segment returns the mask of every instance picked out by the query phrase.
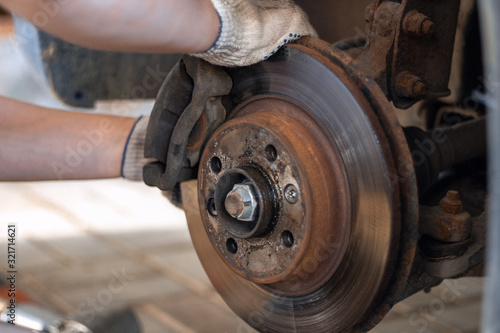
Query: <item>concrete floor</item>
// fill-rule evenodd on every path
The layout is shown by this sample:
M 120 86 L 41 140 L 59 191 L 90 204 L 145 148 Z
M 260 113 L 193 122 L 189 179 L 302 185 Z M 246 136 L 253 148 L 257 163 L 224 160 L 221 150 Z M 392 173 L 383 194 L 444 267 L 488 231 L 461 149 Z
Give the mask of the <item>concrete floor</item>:
M 68 316 L 90 317 L 92 312 L 102 312 L 124 306 L 131 306 L 140 317 L 144 333 L 183 332 L 253 332 L 244 322 L 235 316 L 213 289 L 198 260 L 190 240 L 183 213 L 168 203 L 158 191 L 141 184 L 120 180 L 73 182 L 0 183 L 0 249 L 5 249 L 7 224 L 15 223 L 18 227 L 18 268 L 20 279 L 19 286 L 42 306 Z M 391 333 L 477 332 L 479 327 L 483 279 L 468 278 L 444 283 L 428 293 L 419 293 L 400 303 L 372 332 Z M 43 80 L 35 76 L 17 48 L 17 44 L 7 30 L 0 31 L 7 31 L 0 40 L 0 94 L 47 106 L 63 107 L 50 93 Z M 118 274 L 125 278 L 124 287 L 111 292 L 110 283 Z M 0 250 L 0 272 L 6 271 L 6 253 Z

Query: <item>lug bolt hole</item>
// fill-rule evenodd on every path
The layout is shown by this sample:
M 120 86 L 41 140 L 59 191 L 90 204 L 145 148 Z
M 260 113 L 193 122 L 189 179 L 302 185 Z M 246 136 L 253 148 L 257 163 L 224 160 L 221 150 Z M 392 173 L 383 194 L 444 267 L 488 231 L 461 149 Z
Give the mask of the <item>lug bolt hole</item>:
M 212 171 L 217 174 L 221 172 L 222 168 L 222 164 L 221 160 L 217 157 L 213 157 L 210 164 L 211 168 Z
M 281 239 L 283 243 L 286 247 L 291 248 L 294 244 L 294 239 L 293 234 L 289 231 L 287 230 L 281 233 Z
M 278 154 L 276 149 L 275 146 L 271 145 L 269 145 L 265 148 L 266 158 L 267 158 L 269 162 L 273 162 L 277 160 Z
M 238 246 L 236 242 L 233 238 L 229 238 L 226 242 L 226 246 L 228 251 L 232 254 L 236 254 L 238 249 Z
M 212 197 L 210 200 L 209 198 L 207 205 L 207 209 L 209 213 L 212 217 L 216 217 L 218 215 L 215 203 L 215 201 Z

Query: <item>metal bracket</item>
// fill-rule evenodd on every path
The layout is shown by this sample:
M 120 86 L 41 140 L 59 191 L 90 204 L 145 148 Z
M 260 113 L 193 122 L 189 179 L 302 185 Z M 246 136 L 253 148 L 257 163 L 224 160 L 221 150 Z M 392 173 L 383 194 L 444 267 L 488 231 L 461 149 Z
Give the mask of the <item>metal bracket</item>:
M 376 0 L 366 8 L 365 20 L 369 22 L 371 27 L 366 47 L 357 60 L 371 76 L 375 79 L 389 99 L 393 101 L 396 107 L 405 109 L 422 99 L 441 97 L 449 94 L 448 83 L 451 70 L 451 64 L 460 4 L 460 0 L 427 1 L 415 0 L 405 0 L 398 2 L 383 0 Z
M 185 55 L 182 60 L 177 64 L 167 78 L 159 94 L 149 122 L 146 140 L 145 154 L 146 158 L 153 158 L 158 161 L 146 165 L 144 169 L 144 179 L 146 184 L 158 187 L 162 190 L 172 190 L 179 182 L 193 178 L 195 169 L 206 142 L 213 133 L 226 120 L 226 110 L 222 103 L 222 98 L 230 93 L 232 86 L 232 81 L 228 74 L 221 68 L 210 64 L 200 59 Z
M 422 245 L 422 240 L 420 247 L 423 252 L 424 258 L 424 270 L 429 276 L 441 278 L 448 278 L 455 277 L 467 271 L 468 269 L 477 265 L 484 261 L 485 238 L 486 216 L 486 212 L 481 215 L 472 219 L 473 223 L 472 231 L 469 238 L 465 241 L 457 243 L 448 243 L 435 240 L 431 240 Z M 429 254 L 429 247 L 435 253 Z M 436 254 L 442 251 L 442 255 Z M 451 254 L 445 253 L 450 252 Z

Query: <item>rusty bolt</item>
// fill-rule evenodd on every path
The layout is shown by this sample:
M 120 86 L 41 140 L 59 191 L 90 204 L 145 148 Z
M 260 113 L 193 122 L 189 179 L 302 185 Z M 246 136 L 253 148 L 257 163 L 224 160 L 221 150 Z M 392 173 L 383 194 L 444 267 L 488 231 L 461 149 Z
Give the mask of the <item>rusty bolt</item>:
M 448 190 L 446 197 L 441 200 L 440 204 L 440 208 L 446 213 L 455 215 L 463 211 L 463 205 L 461 201 L 459 199 L 459 193 L 456 191 L 450 190 L 449 192 Z
M 426 85 L 419 77 L 414 75 L 407 71 L 403 71 L 397 75 L 395 82 L 396 84 L 395 89 L 397 94 L 402 97 L 411 98 L 419 98 L 425 96 L 427 89 Z
M 240 221 L 251 222 L 256 221 L 258 213 L 258 202 L 252 185 L 248 184 L 236 184 L 226 197 L 225 202 L 225 208 L 229 215 L 236 219 Z
M 423 34 L 428 35 L 433 34 L 435 29 L 435 27 L 434 22 L 433 22 L 429 19 L 425 19 L 421 26 L 421 30 Z
M 472 228 L 472 219 L 469 213 L 463 209 L 463 205 L 459 198 L 459 193 L 456 191 L 448 191 L 446 197 L 441 200 L 439 206 L 431 207 L 420 206 L 420 223 L 419 228 L 421 233 L 427 235 L 436 240 L 444 242 L 455 243 L 461 242 L 467 240 L 470 236 Z
M 426 92 L 427 92 L 427 88 L 424 82 L 420 80 L 419 80 L 415 82 L 412 89 L 413 89 L 413 94 L 418 97 L 425 96 Z
M 402 25 L 404 32 L 410 36 L 419 37 L 427 35 L 433 34 L 435 26 L 434 22 L 424 15 L 415 10 L 413 10 L 405 15 Z

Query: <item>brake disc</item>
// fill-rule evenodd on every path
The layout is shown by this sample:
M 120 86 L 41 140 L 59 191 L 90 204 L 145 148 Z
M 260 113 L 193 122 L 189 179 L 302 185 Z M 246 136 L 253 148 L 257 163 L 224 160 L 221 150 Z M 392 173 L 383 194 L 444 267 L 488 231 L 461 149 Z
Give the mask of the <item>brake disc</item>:
M 382 297 L 397 291 L 387 289 L 391 277 L 397 270 L 399 281 L 392 280 L 393 288 L 402 288 L 401 283 L 408 274 L 407 265 L 395 264 L 398 250 L 410 259 L 415 249 L 400 246 L 401 234 L 401 211 L 407 219 L 412 204 L 400 199 L 410 192 L 416 192 L 408 149 L 404 142 L 402 132 L 393 115 L 384 111 L 390 109 L 382 94 L 373 94 L 374 84 L 362 76 L 353 76 L 355 65 L 349 57 L 333 50 L 326 44 L 316 40 L 306 39 L 299 43 L 286 46 L 269 60 L 253 66 L 226 70 L 233 80 L 233 89 L 227 99 L 229 118 L 210 139 L 200 161 L 198 197 L 202 223 L 189 223 L 190 232 L 199 257 L 214 286 L 232 310 L 253 327 L 262 332 L 341 332 L 350 330 L 379 312 Z M 236 185 L 255 197 L 251 200 L 254 218 L 246 221 L 236 218 L 228 198 Z M 402 233 L 414 232 L 415 219 L 410 219 Z

